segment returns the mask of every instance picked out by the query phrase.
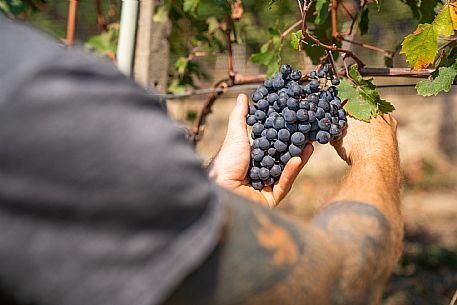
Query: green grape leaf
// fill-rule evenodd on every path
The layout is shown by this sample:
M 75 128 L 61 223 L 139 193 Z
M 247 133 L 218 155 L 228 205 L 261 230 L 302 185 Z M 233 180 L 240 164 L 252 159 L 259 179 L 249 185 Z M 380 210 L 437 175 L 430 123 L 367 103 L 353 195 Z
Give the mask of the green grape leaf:
M 250 60 L 255 63 L 266 66 L 267 68 L 266 76 L 269 77 L 275 73 L 279 68 L 278 62 L 276 57 L 274 53 L 266 51 L 268 52 L 262 52 L 254 54 L 251 56 Z
M 317 25 L 319 25 L 323 24 L 326 20 L 328 16 L 329 0 L 317 0 L 316 3 L 316 15 L 314 23 Z
M 211 34 L 219 30 L 221 26 L 220 22 L 213 16 L 207 18 L 206 22 L 208 25 L 208 33 Z
M 116 54 L 117 50 L 117 45 L 119 33 L 119 24 L 111 24 L 106 32 L 103 32 L 99 35 L 93 36 L 84 44 L 87 49 L 94 49 L 97 53 L 97 54 L 105 56 L 106 55 L 112 55 Z
M 439 0 L 402 0 L 402 2 L 403 2 L 409 6 L 412 12 L 414 18 L 420 23 L 430 23 L 434 20 L 435 16 L 435 12 L 434 10 L 437 5 L 441 3 L 441 1 Z
M 175 67 L 177 71 L 180 76 L 184 75 L 189 63 L 189 59 L 186 57 L 181 57 L 177 59 L 175 63 Z
M 7 15 L 11 14 L 11 11 L 9 5 L 4 1 L 6 0 L 0 0 L 0 12 L 3 12 Z
M 369 121 L 372 115 L 376 110 L 375 105 L 373 105 L 361 94 L 360 90 L 353 85 L 349 80 L 342 78 L 339 86 L 338 87 L 339 96 L 344 100 L 348 100 L 344 108 L 350 115 L 357 119 L 365 121 Z
M 301 30 L 292 33 L 291 44 L 292 48 L 295 48 L 293 49 L 298 50 L 300 45 L 300 41 L 303 36 L 303 34 Z
M 407 36 L 406 37 L 402 44 L 402 48 L 400 53 L 406 54 L 406 59 L 409 63 L 411 68 L 415 70 L 419 70 L 427 67 L 434 62 L 435 57 L 438 51 L 437 35 L 432 25 L 430 24 L 419 24 L 415 32 Z
M 176 94 L 184 93 L 186 89 L 186 87 L 180 84 L 180 82 L 177 78 L 170 83 L 170 84 L 167 89 L 167 91 L 171 93 Z
M 269 31 L 274 35 L 271 39 L 261 46 L 260 52 L 255 54 L 251 55 L 250 60 L 253 62 L 267 67 L 266 76 L 269 77 L 279 70 L 279 64 L 281 56 L 282 44 L 281 38 L 279 32 L 272 29 Z
M 436 95 L 443 91 L 448 93 L 452 85 L 457 74 L 457 63 L 455 63 L 449 67 L 440 67 L 438 70 L 438 74 L 435 79 L 429 80 L 424 80 L 418 83 L 416 87 L 418 94 L 424 96 L 429 96 Z
M 189 13 L 193 15 L 197 15 L 196 14 L 200 5 L 201 0 L 184 0 L 183 3 L 183 8 L 186 13 Z
M 393 57 L 391 56 L 385 56 L 384 59 L 384 64 L 386 67 L 393 68 Z
M 26 11 L 27 8 L 25 3 L 23 1 L 19 0 L 2 0 L 3 4 L 2 7 L 5 7 L 5 13 L 9 14 L 18 15 Z
M 388 102 L 382 99 L 376 90 L 376 86 L 372 83 L 372 79 L 363 79 L 357 69 L 357 65 L 352 65 L 348 75 L 353 79 L 354 83 L 347 79 L 341 79 L 341 83 L 338 87 L 339 96 L 343 99 L 348 101 L 343 108 L 352 116 L 363 121 L 369 121 L 371 117 L 376 117 L 377 113 L 384 114 L 395 110 L 394 106 Z
M 308 30 L 316 37 L 318 37 L 321 42 L 328 44 L 332 44 L 333 42 L 332 33 L 331 18 L 327 18 L 323 24 L 319 25 L 314 25 L 316 26 Z M 320 64 L 320 58 L 326 54 L 324 49 L 320 47 L 312 46 L 315 44 L 311 41 L 309 39 L 307 44 L 305 43 L 300 47 L 304 50 L 306 54 L 310 59 L 314 65 Z M 341 47 L 341 43 L 338 39 L 336 42 L 337 47 Z M 313 23 L 313 16 L 311 14 L 306 18 L 310 17 L 311 18 L 310 22 Z M 335 60 L 339 53 L 335 52 L 334 54 Z
M 325 50 L 321 48 L 317 47 L 314 47 L 307 44 L 303 44 L 305 45 L 302 45 L 302 49 L 304 50 L 311 61 L 313 65 L 318 65 L 320 62 L 320 58 L 325 55 Z M 335 55 L 339 53 L 334 54 Z
M 369 11 L 368 6 L 364 8 L 363 8 L 360 19 L 358 25 L 360 32 L 361 35 L 365 35 L 368 31 L 369 19 Z

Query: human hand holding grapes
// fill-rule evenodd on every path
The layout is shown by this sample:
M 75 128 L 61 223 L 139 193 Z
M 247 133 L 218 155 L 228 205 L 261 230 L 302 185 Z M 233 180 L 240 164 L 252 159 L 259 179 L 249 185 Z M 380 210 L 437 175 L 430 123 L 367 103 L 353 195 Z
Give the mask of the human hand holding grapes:
M 332 143 L 340 157 L 349 164 L 368 162 L 368 163 L 378 159 L 382 159 L 390 155 L 394 152 L 398 151 L 396 134 L 397 126 L 396 120 L 389 114 L 379 115 L 376 118 L 372 118 L 369 123 L 348 117 L 348 126 L 343 132 L 343 137 L 338 141 Z
M 221 186 L 250 199 L 272 207 L 277 206 L 282 199 L 286 196 L 299 172 L 307 162 L 312 154 L 314 149 L 311 143 L 307 143 L 300 156 L 291 158 L 285 167 L 278 181 L 273 185 L 264 187 L 262 190 L 255 190 L 250 184 L 247 174 L 251 157 L 251 148 L 247 131 L 246 118 L 248 111 L 248 99 L 246 95 L 242 94 L 238 96 L 236 105 L 230 116 L 227 134 L 221 149 L 210 166 L 209 174 L 212 179 Z

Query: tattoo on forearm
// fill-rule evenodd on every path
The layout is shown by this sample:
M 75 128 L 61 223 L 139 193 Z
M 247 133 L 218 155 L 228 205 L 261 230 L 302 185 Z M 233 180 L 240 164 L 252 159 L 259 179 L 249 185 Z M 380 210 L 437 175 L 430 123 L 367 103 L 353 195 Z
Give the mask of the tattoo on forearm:
M 316 216 L 312 224 L 299 225 L 266 209 L 241 201 L 231 203 L 232 210 L 227 231 L 221 243 L 202 267 L 189 277 L 168 304 L 212 304 L 216 305 L 229 304 L 257 305 L 278 304 L 369 304 L 379 298 L 385 280 L 389 274 L 393 263 L 389 248 L 390 224 L 381 212 L 374 207 L 367 204 L 354 202 L 337 202 L 326 207 Z

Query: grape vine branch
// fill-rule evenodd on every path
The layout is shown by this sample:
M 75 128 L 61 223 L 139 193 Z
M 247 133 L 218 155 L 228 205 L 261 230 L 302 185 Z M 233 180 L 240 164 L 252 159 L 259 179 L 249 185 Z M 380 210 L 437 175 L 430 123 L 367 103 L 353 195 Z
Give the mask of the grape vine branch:
M 376 46 L 355 41 L 349 38 L 353 32 L 353 28 L 359 16 L 360 11 L 364 9 L 368 1 L 362 1 L 360 9 L 353 16 L 340 0 L 332 0 L 328 7 L 331 14 L 332 44 L 326 44 L 310 32 L 307 23 L 307 14 L 316 0 L 297 0 L 301 18 L 281 33 L 279 37 L 281 45 L 286 37 L 299 27 L 300 27 L 301 36 L 298 40 L 298 50 L 301 44 L 320 48 L 334 52 L 343 54 L 343 63 L 345 68 L 338 71 L 338 75 L 349 77 L 349 70 L 346 59 L 352 59 L 356 64 L 361 76 L 409 77 L 418 78 L 431 78 L 435 69 L 420 69 L 414 70 L 402 68 L 366 68 L 364 62 L 351 50 L 336 46 L 338 42 L 346 42 L 373 51 L 382 53 L 391 58 L 395 55 L 396 51 L 386 50 Z M 212 112 L 212 108 L 217 99 L 229 88 L 248 84 L 261 83 L 267 76 L 263 74 L 255 75 L 242 75 L 233 70 L 233 55 L 231 35 L 232 25 L 233 20 L 228 13 L 224 21 L 226 24 L 225 29 L 227 54 L 228 60 L 228 69 L 227 78 L 217 81 L 213 87 L 206 91 L 210 93 L 197 114 L 192 130 L 191 139 L 194 144 L 198 142 L 204 132 L 207 116 Z M 342 8 L 351 19 L 351 24 L 345 33 L 340 33 L 338 29 L 338 7 L 341 3 Z M 455 39 L 449 39 L 447 43 L 443 48 L 453 43 Z M 309 76 L 303 72 L 303 80 Z M 241 4 L 238 0 L 236 3 L 239 7 Z M 237 20 L 242 17 L 238 14 Z

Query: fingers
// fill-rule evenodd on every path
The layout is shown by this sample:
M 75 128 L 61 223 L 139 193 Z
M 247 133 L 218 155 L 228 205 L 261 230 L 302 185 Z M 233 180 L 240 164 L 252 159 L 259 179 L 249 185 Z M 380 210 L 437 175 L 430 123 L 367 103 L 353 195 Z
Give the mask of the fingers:
M 312 154 L 314 150 L 313 144 L 309 143 L 304 147 L 301 156 L 291 158 L 285 167 L 281 175 L 277 185 L 275 185 L 275 202 L 278 203 L 284 198 L 291 188 L 294 181 L 301 170 L 308 161 Z
M 248 111 L 248 97 L 244 94 L 238 95 L 236 104 L 230 115 L 228 125 L 227 138 L 234 139 L 238 139 L 241 137 L 246 137 L 247 134 L 246 129 L 246 118 Z
M 348 157 L 347 153 L 344 146 L 343 145 L 343 140 L 347 133 L 347 128 L 344 128 L 342 132 L 342 137 L 340 140 L 331 142 L 329 143 L 333 146 L 337 153 L 340 157 L 342 159 L 348 163 L 348 165 L 351 165 L 351 161 Z

